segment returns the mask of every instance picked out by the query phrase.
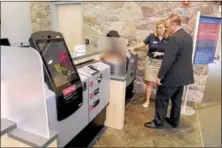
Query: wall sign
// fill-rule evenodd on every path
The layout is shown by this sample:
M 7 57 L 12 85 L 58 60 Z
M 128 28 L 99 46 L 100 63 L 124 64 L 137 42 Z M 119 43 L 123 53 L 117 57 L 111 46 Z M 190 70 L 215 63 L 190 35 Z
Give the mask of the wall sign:
M 199 21 L 197 36 L 196 43 L 194 59 L 194 64 L 206 64 L 213 63 L 214 58 L 217 45 L 217 41 L 218 41 L 221 23 L 221 18 L 206 16 L 200 16 Z

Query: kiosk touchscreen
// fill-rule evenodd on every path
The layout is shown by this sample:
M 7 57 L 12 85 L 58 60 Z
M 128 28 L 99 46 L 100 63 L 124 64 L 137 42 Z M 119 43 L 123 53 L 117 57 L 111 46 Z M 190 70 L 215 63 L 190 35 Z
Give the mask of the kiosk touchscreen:
M 81 106 L 83 102 L 82 93 L 82 86 L 80 78 L 74 65 L 66 44 L 62 34 L 58 32 L 46 31 L 39 32 L 33 33 L 29 40 L 31 47 L 37 50 L 40 54 L 44 63 L 45 81 L 50 89 L 55 92 L 56 96 L 57 115 L 57 119 L 60 121 L 68 117 L 76 111 Z

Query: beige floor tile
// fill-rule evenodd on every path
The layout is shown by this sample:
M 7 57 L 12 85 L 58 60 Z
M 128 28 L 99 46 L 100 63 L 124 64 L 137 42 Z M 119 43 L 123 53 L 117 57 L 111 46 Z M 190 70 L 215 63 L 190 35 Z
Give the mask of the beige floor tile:
M 154 147 L 154 145 L 153 140 L 147 140 L 143 141 L 144 148 L 145 147 Z
M 164 129 L 151 129 L 143 127 L 139 127 L 138 129 L 137 127 L 137 132 L 140 133 L 141 137 L 142 135 L 141 140 L 145 141 L 146 140 L 154 139 L 164 137 L 162 136 L 166 136 L 166 132 L 165 134 Z
M 132 144 L 140 142 L 143 136 L 141 133 L 137 132 L 137 130 L 132 130 L 128 132 L 123 133 L 125 132 L 120 132 L 119 134 L 122 138 L 127 144 L 128 145 L 132 145 Z
M 154 147 L 154 145 L 152 141 L 148 141 L 144 142 L 145 141 L 139 141 L 139 142 L 131 144 L 132 145 L 128 145 L 128 147 Z
M 107 136 L 102 136 L 99 140 L 98 138 L 98 143 L 100 147 L 125 147 L 127 146 L 127 142 L 125 142 L 125 140 L 120 136 L 113 135 L 109 135 Z
M 163 137 L 155 139 L 154 142 L 153 141 L 155 147 L 179 147 L 180 146 L 179 143 L 175 142 L 172 138 L 168 136 L 169 137 Z

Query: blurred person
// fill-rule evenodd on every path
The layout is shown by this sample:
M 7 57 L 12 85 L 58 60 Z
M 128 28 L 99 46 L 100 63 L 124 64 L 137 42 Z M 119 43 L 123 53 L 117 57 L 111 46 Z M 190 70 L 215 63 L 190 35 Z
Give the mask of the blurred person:
M 147 57 L 145 63 L 145 68 L 144 79 L 146 82 L 146 100 L 143 104 L 143 107 L 148 107 L 150 100 L 151 92 L 153 84 L 155 84 L 157 75 L 159 71 L 162 61 L 164 54 L 165 49 L 167 44 L 168 44 L 168 36 L 164 25 L 165 21 L 163 20 L 161 20 L 157 22 L 156 29 L 155 33 L 153 33 L 146 37 L 146 39 L 142 42 L 134 47 L 130 47 L 129 50 L 134 51 L 135 51 L 144 47 L 147 45 L 149 45 L 149 47 L 147 53 Z
M 164 121 L 168 122 L 174 129 L 179 126 L 181 108 L 182 98 L 184 86 L 194 83 L 193 69 L 192 64 L 193 40 L 191 36 L 186 32 L 184 30 L 181 26 L 181 18 L 176 15 L 172 15 L 165 21 L 165 25 L 169 34 L 172 35 L 169 39 L 169 42 L 166 49 L 161 67 L 159 71 L 158 77 L 156 78 L 156 82 L 158 86 L 155 105 L 155 117 L 153 121 L 145 123 L 145 127 L 150 128 L 160 128 L 164 126 Z M 169 99 L 171 99 L 172 106 L 170 114 L 170 118 L 166 117 Z
M 122 43 L 121 42 L 121 37 L 119 33 L 117 32 L 119 31 L 114 30 L 110 30 L 106 35 L 106 36 L 108 40 L 107 41 L 109 42 L 105 42 L 108 44 L 105 46 L 109 46 L 109 50 L 104 52 L 104 54 L 103 58 L 108 57 L 106 56 L 116 55 L 114 56 L 119 56 L 124 59 L 125 58 L 126 58 L 124 50 L 122 49 L 121 48 Z

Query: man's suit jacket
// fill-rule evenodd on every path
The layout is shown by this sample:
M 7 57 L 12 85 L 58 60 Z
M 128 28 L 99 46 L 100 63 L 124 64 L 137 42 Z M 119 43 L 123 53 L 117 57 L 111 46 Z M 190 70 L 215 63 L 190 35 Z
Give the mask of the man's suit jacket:
M 164 57 L 162 63 L 158 76 L 161 80 L 162 86 L 167 86 L 171 87 L 178 86 L 183 86 L 194 83 L 193 69 L 192 62 L 193 42 L 193 41 L 192 37 L 182 28 L 175 32 L 173 36 L 169 38 L 169 40 L 168 44 L 164 53 Z

